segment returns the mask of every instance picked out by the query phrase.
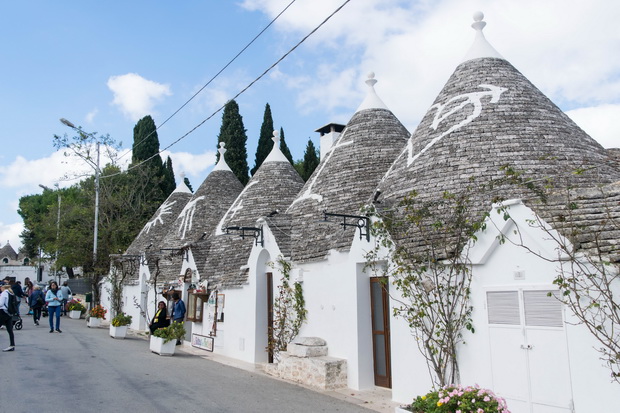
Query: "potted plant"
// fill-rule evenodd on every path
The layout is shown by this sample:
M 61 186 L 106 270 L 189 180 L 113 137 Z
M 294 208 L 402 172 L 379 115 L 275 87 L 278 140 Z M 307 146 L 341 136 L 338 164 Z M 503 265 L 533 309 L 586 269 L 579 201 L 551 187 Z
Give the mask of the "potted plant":
M 510 413 L 504 399 L 495 395 L 492 391 L 475 386 L 470 386 L 450 385 L 428 393 L 423 396 L 418 396 L 411 405 L 402 407 L 398 410 L 403 412 L 426 413 L 451 413 L 460 411 L 465 412 L 492 413 Z
M 163 356 L 172 356 L 175 350 L 176 342 L 183 339 L 186 333 L 183 323 L 172 322 L 170 326 L 157 329 L 151 336 L 150 341 L 150 350 L 153 352 Z
M 132 315 L 127 315 L 123 312 L 119 312 L 111 321 L 110 328 L 110 337 L 124 339 L 126 335 L 128 327 L 132 321 Z
M 98 327 L 101 325 L 101 321 L 105 318 L 105 314 L 108 312 L 102 306 L 98 304 L 93 307 L 90 311 L 90 316 L 88 322 L 88 327 Z
M 80 319 L 82 314 L 86 313 L 86 308 L 81 302 L 79 299 L 73 299 L 68 302 L 67 303 L 67 309 L 69 312 L 69 317 L 73 319 Z

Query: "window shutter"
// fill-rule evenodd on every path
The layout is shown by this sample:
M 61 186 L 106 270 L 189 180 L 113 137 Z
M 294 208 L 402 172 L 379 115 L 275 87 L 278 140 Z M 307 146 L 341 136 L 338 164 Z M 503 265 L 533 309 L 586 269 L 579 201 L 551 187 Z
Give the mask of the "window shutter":
M 563 327 L 562 308 L 562 304 L 557 298 L 557 291 L 524 291 L 524 299 L 525 321 L 527 326 L 559 327 Z M 551 296 L 547 295 L 551 292 Z
M 487 298 L 488 320 L 489 324 L 521 325 L 520 324 L 519 296 L 517 291 L 496 291 L 492 292 L 487 292 Z

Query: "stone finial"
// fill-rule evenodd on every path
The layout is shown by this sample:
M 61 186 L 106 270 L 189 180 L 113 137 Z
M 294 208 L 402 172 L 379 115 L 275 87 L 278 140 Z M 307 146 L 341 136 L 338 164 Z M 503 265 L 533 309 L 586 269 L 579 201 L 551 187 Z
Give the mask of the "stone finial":
M 485 38 L 482 30 L 486 26 L 486 22 L 483 21 L 484 15 L 482 12 L 478 11 L 473 14 L 474 23 L 470 26 L 477 32 L 473 43 L 463 60 L 464 61 L 480 58 L 490 57 L 504 59 L 488 42 Z
M 225 160 L 224 154 L 227 151 L 225 147 L 225 142 L 220 142 L 219 145 L 218 151 L 220 155 L 219 161 L 218 162 L 215 166 L 213 170 L 224 170 L 231 171 Z
M 377 80 L 375 78 L 375 74 L 374 72 L 370 72 L 368 75 L 368 79 L 364 82 L 370 87 L 374 87 L 374 86 L 377 82 Z
M 366 81 L 365 82 L 369 88 L 366 96 L 364 100 L 361 105 L 357 108 L 356 112 L 366 109 L 388 109 L 384 102 L 382 101 L 376 93 L 374 86 L 377 82 L 374 72 L 370 72 Z
M 280 141 L 279 132 L 278 130 L 274 130 L 272 139 L 275 145 L 279 148 L 280 146 Z
M 483 21 L 484 17 L 484 14 L 480 11 L 478 11 L 473 14 L 474 23 L 470 26 L 476 30 L 480 31 L 486 26 L 486 22 Z

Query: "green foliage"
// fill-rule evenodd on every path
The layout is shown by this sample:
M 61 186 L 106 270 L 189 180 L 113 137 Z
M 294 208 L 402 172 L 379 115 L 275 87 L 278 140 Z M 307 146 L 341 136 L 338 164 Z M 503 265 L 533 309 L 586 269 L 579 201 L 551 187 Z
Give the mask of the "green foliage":
M 67 302 L 67 310 L 70 311 L 80 311 L 83 315 L 86 311 L 86 307 L 81 303 L 79 299 L 73 299 Z
M 320 162 L 318 150 L 315 147 L 311 139 L 309 139 L 305 150 L 304 157 L 302 161 L 298 161 L 293 165 L 304 181 L 308 180 Z
M 283 128 L 280 128 L 280 135 L 279 133 L 280 139 L 280 148 L 285 157 L 287 158 L 292 165 L 294 165 L 294 163 L 292 155 L 288 146 L 285 140 L 285 137 Z
M 194 191 L 192 186 L 188 178 L 186 177 L 184 177 L 184 180 L 183 180 L 185 184 L 190 190 L 193 194 Z
M 418 396 L 411 405 L 407 407 L 407 410 L 417 413 L 452 413 L 459 412 L 466 413 L 470 412 L 481 413 L 510 413 L 504 399 L 495 395 L 492 391 L 474 386 L 463 387 L 451 385 L 431 392 L 423 396 Z
M 272 115 L 269 103 L 267 103 L 265 107 L 264 116 L 260 131 L 258 143 L 255 158 L 255 163 L 253 167 L 249 173 L 253 176 L 270 153 L 273 147 L 273 142 L 272 138 L 274 129 Z
M 168 156 L 165 163 L 164 162 L 163 176 L 161 188 L 163 193 L 166 199 L 176 188 L 176 184 L 172 162 L 171 158 Z
M 185 337 L 186 333 L 183 323 L 172 322 L 168 327 L 159 328 L 154 331 L 153 336 L 158 337 L 164 339 L 164 344 L 172 340 L 181 340 Z
M 288 346 L 297 336 L 303 324 L 307 318 L 307 311 L 305 307 L 305 301 L 301 284 L 295 281 L 292 286 L 290 280 L 291 264 L 285 260 L 280 256 L 277 261 L 282 276 L 278 290 L 279 292 L 274 301 L 273 308 L 273 326 L 269 326 L 269 333 L 268 350 L 273 353 L 275 358 L 279 360 L 279 353 L 286 350 Z
M 127 326 L 131 324 L 132 320 L 132 316 L 130 315 L 126 315 L 125 313 L 121 312 L 120 312 L 112 319 L 111 323 L 113 327 Z
M 373 224 L 372 231 L 378 241 L 375 248 L 366 255 L 367 266 L 375 272 L 389 278 L 402 297 L 394 308 L 394 314 L 408 323 L 420 351 L 426 359 L 433 381 L 436 385 L 443 386 L 460 381 L 457 357 L 457 346 L 464 341 L 463 330 L 474 331 L 471 315 L 473 310 L 470 301 L 472 273 L 467 253 L 476 240 L 476 233 L 485 229 L 486 214 L 481 217 L 472 216 L 473 204 L 471 197 L 479 188 L 467 187 L 457 194 L 446 192 L 438 199 L 421 199 L 418 193 L 412 192 L 390 211 L 369 211 L 382 218 Z M 424 242 L 414 248 L 399 242 L 413 234 Z
M 217 149 L 219 146 L 219 142 L 224 142 L 227 150 L 225 155 L 227 163 L 235 175 L 244 186 L 249 180 L 248 172 L 247 153 L 246 145 L 247 141 L 246 129 L 244 127 L 242 117 L 239 112 L 239 107 L 235 100 L 231 100 L 226 105 L 223 111 L 222 123 L 218 137 Z M 219 151 L 216 154 L 216 160 L 219 160 Z

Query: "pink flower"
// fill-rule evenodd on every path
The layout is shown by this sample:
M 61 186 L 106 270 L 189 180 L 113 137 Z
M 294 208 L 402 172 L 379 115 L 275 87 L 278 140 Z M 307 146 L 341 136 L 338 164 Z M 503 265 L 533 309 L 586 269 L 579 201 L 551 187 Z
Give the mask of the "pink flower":
M 489 402 L 491 400 L 489 396 L 485 396 L 483 400 L 486 402 Z

